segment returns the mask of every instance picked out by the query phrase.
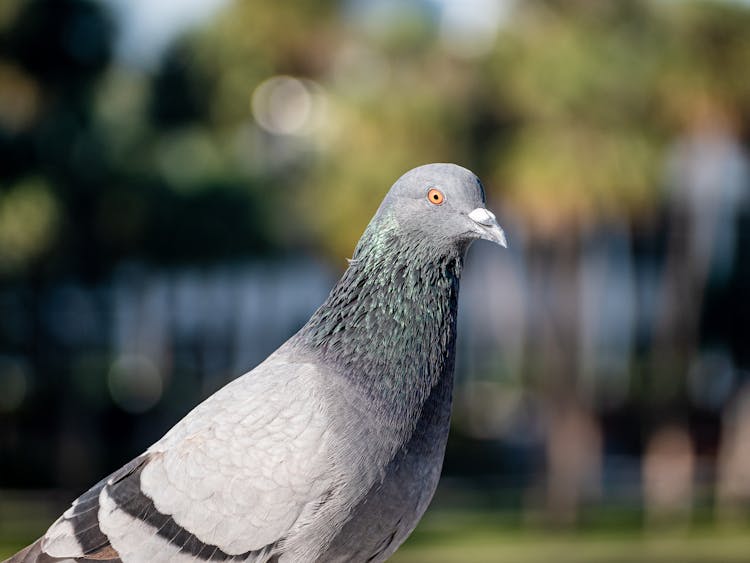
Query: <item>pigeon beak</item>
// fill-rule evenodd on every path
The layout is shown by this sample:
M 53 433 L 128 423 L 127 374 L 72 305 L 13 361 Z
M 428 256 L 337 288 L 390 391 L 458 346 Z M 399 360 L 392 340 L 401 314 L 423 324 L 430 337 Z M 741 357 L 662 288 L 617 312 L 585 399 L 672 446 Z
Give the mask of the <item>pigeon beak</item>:
M 494 242 L 507 249 L 507 240 L 504 231 L 499 225 L 494 214 L 482 206 L 473 210 L 468 216 L 472 221 L 474 225 L 474 229 L 480 238 Z

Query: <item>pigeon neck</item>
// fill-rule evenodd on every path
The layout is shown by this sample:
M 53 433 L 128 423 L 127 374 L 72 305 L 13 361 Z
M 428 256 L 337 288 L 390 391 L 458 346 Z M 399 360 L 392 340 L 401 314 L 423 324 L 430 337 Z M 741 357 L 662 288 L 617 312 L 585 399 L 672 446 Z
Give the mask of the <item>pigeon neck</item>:
M 328 364 L 333 366 L 375 403 L 389 402 L 389 412 L 406 420 L 417 415 L 433 389 L 438 385 L 451 386 L 455 352 L 456 321 L 459 281 L 465 247 L 448 244 L 437 250 L 422 238 L 404 233 L 394 225 L 387 227 L 370 225 L 360 241 L 350 265 L 327 299 L 301 331 L 298 337 Z

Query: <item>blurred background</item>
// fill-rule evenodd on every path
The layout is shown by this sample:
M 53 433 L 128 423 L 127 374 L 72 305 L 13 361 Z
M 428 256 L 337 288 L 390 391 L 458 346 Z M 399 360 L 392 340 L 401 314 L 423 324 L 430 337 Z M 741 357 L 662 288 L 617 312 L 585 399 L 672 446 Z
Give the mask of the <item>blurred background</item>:
M 294 332 L 323 300 L 389 185 L 403 172 L 424 162 L 454 161 L 478 172 L 511 243 L 508 252 L 478 242 L 469 253 L 462 291 L 454 422 L 439 492 L 421 525 L 393 561 L 750 562 L 750 109 L 750 2 L 709 0 L 299 0 L 293 3 L 249 0 L 1 0 L 0 5 L 0 558 L 37 537 L 77 494 L 146 448 L 200 400 L 261 360 Z

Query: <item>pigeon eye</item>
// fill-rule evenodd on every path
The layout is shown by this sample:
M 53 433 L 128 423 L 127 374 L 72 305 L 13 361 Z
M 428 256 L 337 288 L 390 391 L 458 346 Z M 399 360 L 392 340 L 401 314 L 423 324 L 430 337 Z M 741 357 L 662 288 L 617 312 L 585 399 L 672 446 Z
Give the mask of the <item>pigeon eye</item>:
M 443 193 L 439 190 L 435 188 L 431 188 L 428 192 L 427 197 L 430 202 L 436 205 L 442 204 L 445 199 Z

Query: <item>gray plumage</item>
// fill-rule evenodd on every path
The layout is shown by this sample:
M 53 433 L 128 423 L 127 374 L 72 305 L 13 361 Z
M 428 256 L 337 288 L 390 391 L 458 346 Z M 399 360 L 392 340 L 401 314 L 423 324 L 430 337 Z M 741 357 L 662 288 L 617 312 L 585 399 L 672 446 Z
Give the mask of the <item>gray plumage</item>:
M 296 562 L 385 561 L 410 534 L 430 502 L 440 474 L 450 420 L 459 282 L 464 254 L 472 240 L 483 238 L 505 245 L 505 238 L 493 215 L 485 209 L 483 186 L 472 172 L 453 164 L 430 164 L 409 171 L 393 185 L 356 247 L 350 266 L 308 323 L 265 361 L 200 404 L 148 450 L 79 497 L 39 540 L 7 561 L 11 563 L 77 561 L 169 562 L 206 561 Z

